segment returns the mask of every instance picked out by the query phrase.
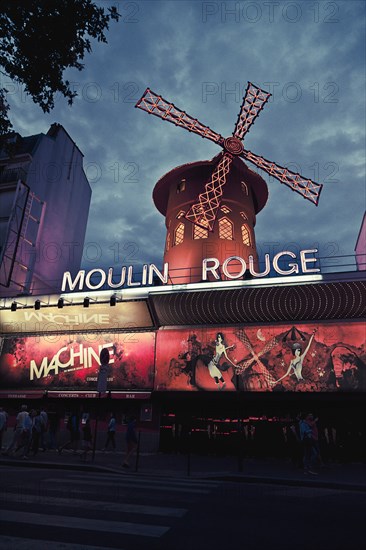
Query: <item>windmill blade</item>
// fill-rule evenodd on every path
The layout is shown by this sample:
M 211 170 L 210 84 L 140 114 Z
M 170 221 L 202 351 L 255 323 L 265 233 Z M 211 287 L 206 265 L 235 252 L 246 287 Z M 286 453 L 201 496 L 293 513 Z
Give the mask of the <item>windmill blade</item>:
M 271 94 L 261 89 L 250 82 L 249 81 L 246 90 L 233 134 L 233 136 L 242 139 L 248 131 L 258 116 L 271 95 Z
M 259 358 L 275 347 L 279 342 L 276 337 L 273 337 L 264 347 L 257 355 Z M 245 361 L 244 360 L 238 361 L 238 366 L 237 368 L 238 372 L 242 372 L 252 364 L 255 360 L 253 357 L 252 359 Z M 237 335 L 246 346 L 252 354 L 253 349 L 247 336 L 245 333 L 241 334 L 241 330 Z
M 254 363 L 255 363 L 255 359 L 253 357 L 252 359 L 245 361 L 241 361 L 237 363 L 237 365 L 234 370 L 235 372 L 235 374 L 240 374 L 242 373 Z
M 160 96 L 156 94 L 148 88 L 147 88 L 143 95 L 136 104 L 135 107 L 143 110 L 149 113 L 159 117 L 178 126 L 182 127 L 201 136 L 219 144 L 223 143 L 224 139 L 221 135 L 215 132 L 208 127 L 202 124 L 196 119 L 193 118 L 183 111 L 174 106 L 174 104 L 168 102 Z
M 222 189 L 226 182 L 226 175 L 228 174 L 233 158 L 229 153 L 224 153 L 221 159 L 215 169 L 209 182 L 205 186 L 205 190 L 203 193 L 199 194 L 197 202 L 191 206 L 185 216 L 189 221 L 205 229 L 212 231 L 218 210 L 221 202 L 221 198 L 223 193 Z
M 254 350 L 252 345 L 248 337 L 243 329 L 240 329 L 236 334 L 237 338 L 244 344 L 251 353 L 254 353 Z
M 276 337 L 275 337 L 271 339 L 258 354 L 259 358 L 260 357 L 265 354 L 272 349 L 279 343 Z
M 310 179 L 303 178 L 300 174 L 291 171 L 287 169 L 256 155 L 249 151 L 244 149 L 240 156 L 256 165 L 258 167 L 289 187 L 317 206 L 323 185 L 315 182 Z

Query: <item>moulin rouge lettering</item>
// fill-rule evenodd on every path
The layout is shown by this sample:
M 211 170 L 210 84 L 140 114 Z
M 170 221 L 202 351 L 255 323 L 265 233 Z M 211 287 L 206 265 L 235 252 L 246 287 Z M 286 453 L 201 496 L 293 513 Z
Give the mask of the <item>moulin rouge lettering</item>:
M 152 285 L 155 276 L 164 284 L 168 284 L 169 278 L 169 265 L 165 262 L 162 273 L 154 264 L 144 264 L 139 276 L 141 280 L 134 280 L 134 266 L 122 267 L 118 275 L 119 281 L 113 282 L 116 274 L 114 268 L 109 268 L 108 273 L 99 267 L 90 271 L 80 270 L 73 279 L 70 272 L 64 272 L 61 291 L 83 290 L 85 287 L 91 290 L 97 290 L 106 285 L 112 289 L 117 289 L 123 286 L 134 287 Z M 289 251 L 281 251 L 271 259 L 269 253 L 264 256 L 265 269 L 261 272 L 256 271 L 254 256 L 249 256 L 248 264 L 243 258 L 236 256 L 229 257 L 222 264 L 222 272 L 225 277 L 232 280 L 241 278 L 247 269 L 253 277 L 260 278 L 270 274 L 271 268 L 280 275 L 285 276 L 302 273 L 304 274 L 319 273 L 320 269 L 316 267 L 309 267 L 308 264 L 314 264 L 318 261 L 314 254 L 318 253 L 318 249 L 308 249 L 299 251 L 299 262 L 288 261 L 288 269 L 281 268 L 279 263 L 284 261 L 286 256 L 296 261 L 296 253 Z M 202 280 L 207 281 L 209 272 L 217 280 L 222 279 L 219 272 L 220 264 L 218 258 L 207 258 L 202 261 Z M 229 267 L 232 262 L 239 263 L 242 267 L 235 273 L 230 272 Z
M 114 364 L 113 351 L 113 343 L 99 344 L 97 351 L 92 346 L 85 346 L 82 344 L 72 347 L 67 346 L 60 348 L 54 356 L 50 359 L 44 355 L 39 365 L 33 358 L 30 362 L 30 380 L 38 379 L 46 377 L 51 374 L 58 375 L 60 371 L 65 372 L 69 372 L 74 370 L 87 369 L 100 364 L 99 356 L 102 348 L 108 348 L 110 352 L 110 364 Z

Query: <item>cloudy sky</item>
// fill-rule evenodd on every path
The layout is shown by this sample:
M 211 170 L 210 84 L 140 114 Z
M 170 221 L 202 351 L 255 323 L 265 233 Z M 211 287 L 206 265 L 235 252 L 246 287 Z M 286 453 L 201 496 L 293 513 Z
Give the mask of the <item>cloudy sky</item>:
M 59 97 L 54 111 L 47 116 L 18 90 L 9 96 L 14 129 L 23 135 L 46 132 L 53 121 L 62 124 L 84 153 L 85 169 L 93 191 L 86 238 L 85 268 L 154 263 L 161 267 L 165 237 L 164 219 L 152 203 L 152 192 L 157 179 L 176 166 L 198 160 L 210 159 L 220 151 L 217 145 L 133 107 L 147 86 L 225 137 L 232 134 L 247 83 L 252 82 L 273 94 L 245 140 L 245 147 L 257 154 L 324 184 L 319 206 L 315 206 L 262 172 L 269 187 L 269 201 L 257 218 L 256 237 L 260 254 L 286 249 L 319 248 L 328 265 L 354 264 L 353 258 L 332 261 L 333 256 L 352 256 L 365 209 L 365 1 L 226 1 L 120 1 L 116 3 L 122 17 L 119 23 L 111 23 L 107 45 L 94 43 L 92 54 L 86 58 L 84 72 L 70 71 L 67 76 L 80 94 L 71 108 Z M 97 243 L 99 257 L 90 243 Z M 99 2 L 106 7 L 114 2 Z

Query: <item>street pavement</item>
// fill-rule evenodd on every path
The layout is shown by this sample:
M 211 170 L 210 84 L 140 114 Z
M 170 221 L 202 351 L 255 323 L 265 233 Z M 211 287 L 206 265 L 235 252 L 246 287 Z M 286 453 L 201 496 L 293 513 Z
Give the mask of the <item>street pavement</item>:
M 4 454 L 0 455 L 0 465 L 57 469 L 108 472 L 118 474 L 128 474 L 142 477 L 152 475 L 156 475 L 171 478 L 185 478 L 207 480 L 233 481 L 239 483 L 262 483 L 295 486 L 315 486 L 366 492 L 366 463 L 331 463 L 316 470 L 317 475 L 303 472 L 302 468 L 297 468 L 287 459 L 244 458 L 240 461 L 238 457 L 226 456 L 212 456 L 159 453 L 142 453 L 134 456 L 130 462 L 130 467 L 126 469 L 122 467 L 124 453 L 118 452 L 96 450 L 94 454 L 91 450 L 85 458 L 79 450 L 76 454 L 69 450 L 64 450 L 61 455 L 55 450 L 48 450 L 44 452 L 40 451 L 35 457 L 30 456 L 26 459 L 9 457 Z
M 109 549 L 128 550 L 194 550 L 244 547 L 248 550 L 312 550 L 323 548 L 356 550 L 363 546 L 366 534 L 364 519 L 366 492 L 366 465 L 334 463 L 318 470 L 318 475 L 305 474 L 285 459 L 244 459 L 241 463 L 234 457 L 153 453 L 143 453 L 134 457 L 129 468 L 122 468 L 125 453 L 96 451 L 93 459 L 91 451 L 86 459 L 78 453 L 47 450 L 27 459 L 0 456 L 0 550 L 105 550 Z

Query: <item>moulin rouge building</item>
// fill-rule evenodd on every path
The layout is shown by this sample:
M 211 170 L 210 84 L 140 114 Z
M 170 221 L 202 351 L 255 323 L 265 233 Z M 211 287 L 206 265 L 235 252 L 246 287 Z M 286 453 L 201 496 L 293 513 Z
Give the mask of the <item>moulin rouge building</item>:
M 362 268 L 358 272 L 321 273 L 316 250 L 283 251 L 273 257 L 258 258 L 254 231 L 257 215 L 265 206 L 268 196 L 267 183 L 246 164 L 249 160 L 316 206 L 322 186 L 244 149 L 243 140 L 270 95 L 249 83 L 233 134 L 226 139 L 148 89 L 136 106 L 213 141 L 223 148 L 211 161 L 196 162 L 175 168 L 157 182 L 153 194 L 154 204 L 167 221 L 163 268 L 145 264 L 137 275 L 131 266 L 124 266 L 118 272 L 95 269 L 90 272 L 64 273 L 61 294 L 4 299 L 1 317 L 2 350 L 0 359 L 1 395 L 7 406 L 25 399 L 45 399 L 62 413 L 76 403 L 102 415 L 113 409 L 119 415 L 133 411 L 139 416 L 146 447 L 169 449 L 185 433 L 189 432 L 198 446 L 210 440 L 227 442 L 241 432 L 239 426 L 279 426 L 281 419 L 311 410 L 319 414 L 325 425 L 337 426 L 340 434 L 348 422 L 355 423 L 359 434 L 364 428 L 361 421 L 366 387 L 366 365 L 364 317 L 366 291 Z M 111 353 L 106 393 L 98 393 L 99 354 L 104 347 Z

